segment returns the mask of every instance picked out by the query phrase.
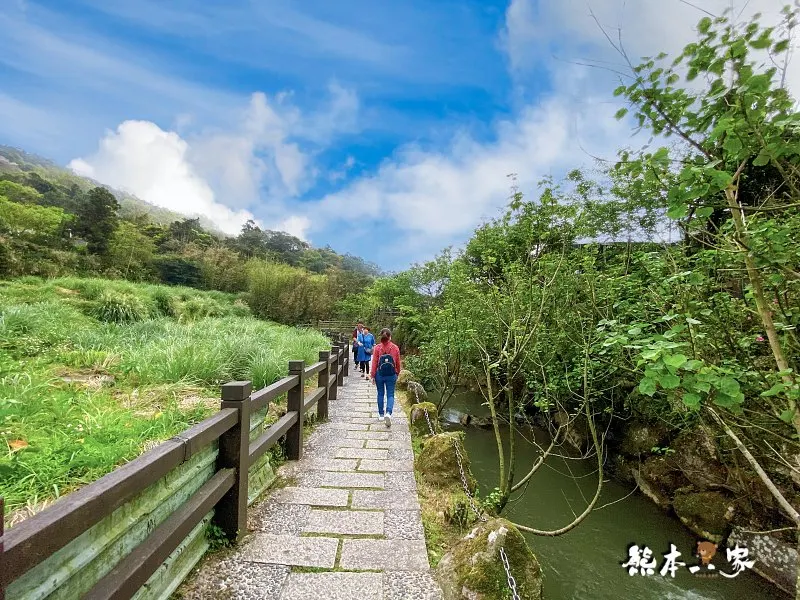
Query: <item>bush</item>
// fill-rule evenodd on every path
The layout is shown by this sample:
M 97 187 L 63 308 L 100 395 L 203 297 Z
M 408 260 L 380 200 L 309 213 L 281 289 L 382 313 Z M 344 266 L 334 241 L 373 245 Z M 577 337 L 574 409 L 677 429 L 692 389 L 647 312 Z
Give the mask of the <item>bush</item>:
M 224 316 L 227 312 L 225 308 L 216 301 L 210 298 L 201 297 L 197 297 L 188 300 L 180 305 L 179 312 L 179 319 L 185 321 L 192 321 L 200 318 Z
M 103 291 L 100 296 L 92 311 L 93 316 L 99 320 L 112 323 L 131 323 L 145 320 L 150 316 L 150 312 L 146 306 L 137 296 L 127 293 L 120 293 L 112 291 Z
M 151 296 L 156 310 L 159 315 L 171 317 L 177 316 L 176 304 L 176 300 L 174 295 L 166 289 L 157 287 Z

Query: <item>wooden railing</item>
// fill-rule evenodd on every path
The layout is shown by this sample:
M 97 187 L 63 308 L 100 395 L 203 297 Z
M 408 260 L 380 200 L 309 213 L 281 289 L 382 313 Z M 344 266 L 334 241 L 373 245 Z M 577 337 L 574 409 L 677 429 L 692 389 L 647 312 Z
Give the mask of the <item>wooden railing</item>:
M 327 419 L 329 402 L 337 398 L 337 392 L 349 370 L 349 342 L 341 337 L 329 351 L 320 352 L 318 362 L 308 366 L 301 360 L 289 361 L 289 376 L 253 393 L 250 381 L 237 381 L 223 385 L 221 407 L 217 413 L 85 487 L 62 498 L 49 507 L 3 533 L 2 502 L 0 497 L 0 600 L 5 600 L 8 586 L 32 569 L 49 559 L 82 534 L 122 507 L 144 489 L 154 484 L 212 444 L 218 442 L 219 448 L 213 476 L 165 519 L 156 525 L 143 540 L 96 579 L 85 584 L 87 591 L 80 596 L 88 599 L 131 598 L 213 509 L 214 521 L 230 541 L 238 541 L 246 531 L 249 468 L 284 436 L 287 459 L 297 460 L 302 457 L 304 416 L 316 403 L 318 419 Z M 250 441 L 250 417 L 284 393 L 288 396 L 286 413 L 254 440 Z M 317 374 L 317 386 L 305 394 L 306 380 Z M 54 569 L 70 566 L 54 564 Z

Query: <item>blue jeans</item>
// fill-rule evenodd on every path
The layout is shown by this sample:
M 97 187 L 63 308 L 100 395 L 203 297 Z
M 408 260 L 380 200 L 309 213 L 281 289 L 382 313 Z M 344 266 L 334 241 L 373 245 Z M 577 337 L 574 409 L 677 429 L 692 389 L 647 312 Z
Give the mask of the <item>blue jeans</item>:
M 386 396 L 386 412 L 391 416 L 393 409 L 396 383 L 397 379 L 397 375 L 385 376 L 376 373 L 377 399 L 379 416 L 384 417 L 384 396 Z

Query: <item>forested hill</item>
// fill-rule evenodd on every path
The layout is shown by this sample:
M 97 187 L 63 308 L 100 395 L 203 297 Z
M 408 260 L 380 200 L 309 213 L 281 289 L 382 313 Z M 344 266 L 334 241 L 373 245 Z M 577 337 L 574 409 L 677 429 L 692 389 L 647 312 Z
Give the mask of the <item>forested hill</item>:
M 369 284 L 381 272 L 377 266 L 354 256 L 335 252 L 331 247 L 315 248 L 286 232 L 262 230 L 253 222 L 246 223 L 238 236 L 223 235 L 208 221 L 179 215 L 65 170 L 49 160 L 0 144 L 0 278 L 34 275 L 48 277 L 76 274 L 185 285 L 205 289 L 247 293 L 255 311 L 268 318 L 289 323 L 330 316 L 335 311 L 335 299 Z M 276 305 L 299 305 L 291 311 Z

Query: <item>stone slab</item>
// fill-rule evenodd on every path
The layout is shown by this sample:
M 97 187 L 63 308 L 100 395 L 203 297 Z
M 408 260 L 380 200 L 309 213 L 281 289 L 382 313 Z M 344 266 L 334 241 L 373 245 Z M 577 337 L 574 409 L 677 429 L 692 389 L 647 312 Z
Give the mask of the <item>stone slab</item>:
M 223 559 L 211 557 L 204 563 L 202 569 L 180 589 L 180 597 L 186 600 L 206 600 L 210 598 L 223 598 L 239 600 L 248 600 L 254 598 L 277 598 L 285 581 L 289 577 L 290 566 L 241 561 L 234 556 Z
M 305 470 L 320 471 L 347 472 L 351 472 L 356 471 L 357 459 L 337 459 L 315 458 L 307 458 L 295 463 L 297 471 Z
M 341 448 L 336 451 L 335 457 L 345 459 L 375 459 L 379 460 L 384 459 L 388 459 L 388 450 L 384 449 L 345 448 Z
M 323 487 L 360 488 L 385 488 L 385 478 L 383 474 L 363 473 L 325 472 L 319 472 L 319 482 L 316 486 Z
M 311 510 L 309 506 L 303 505 L 278 503 L 269 498 L 252 509 L 248 511 L 247 520 L 249 530 L 267 532 L 275 534 L 281 534 L 298 535 L 307 521 Z
M 379 573 L 358 573 L 337 572 L 333 573 L 291 573 L 278 600 L 384 600 L 383 575 Z M 405 597 L 410 600 L 413 596 Z
M 407 510 L 419 510 L 420 506 L 418 498 L 416 493 L 394 490 L 390 491 L 374 490 L 353 490 L 352 497 L 351 507 L 355 509 L 384 509 Z
M 334 447 L 338 448 L 342 447 L 359 448 L 363 448 L 365 440 L 361 439 L 353 439 L 340 436 L 320 436 L 316 439 L 309 442 L 307 449 L 311 450 L 321 448 L 330 447 Z
M 420 510 L 387 510 L 384 514 L 384 531 L 387 539 L 424 540 L 424 531 Z
M 394 472 L 401 471 L 413 471 L 414 466 L 413 461 L 383 460 L 362 459 L 358 467 L 359 471 L 385 472 L 390 471 Z
M 388 440 L 384 440 L 366 439 L 366 448 L 387 449 L 405 449 L 411 446 L 402 441 Z
M 384 474 L 385 478 L 385 482 L 384 486 L 386 490 L 397 490 L 417 493 L 416 481 L 413 472 L 402 471 L 400 472 L 387 472 Z
M 383 573 L 384 581 L 384 600 L 442 600 L 443 594 L 433 575 L 428 572 L 402 571 Z
M 389 433 L 386 431 L 347 431 L 346 437 L 351 439 L 374 440 L 389 440 Z
M 364 539 L 344 539 L 339 564 L 342 569 L 363 570 L 409 571 L 429 571 L 426 547 L 424 540 L 386 540 Z
M 278 535 L 263 533 L 255 533 L 241 551 L 242 560 L 253 562 L 297 566 L 333 568 L 335 563 L 339 540 L 333 538 L 317 537 L 299 537 L 291 535 Z
M 277 490 L 270 499 L 277 503 L 317 506 L 342 507 L 347 506 L 349 498 L 349 492 L 346 490 L 323 488 L 313 488 L 288 487 Z
M 372 425 L 365 423 L 352 423 L 335 421 L 337 422 L 329 422 L 323 425 L 322 424 L 323 430 L 339 430 L 362 431 L 366 431 Z M 372 419 L 363 418 L 371 423 L 372 423 Z
M 325 533 L 345 535 L 384 535 L 384 513 L 379 511 L 326 510 L 313 509 L 303 530 L 307 533 Z M 397 520 L 392 522 L 393 526 Z

